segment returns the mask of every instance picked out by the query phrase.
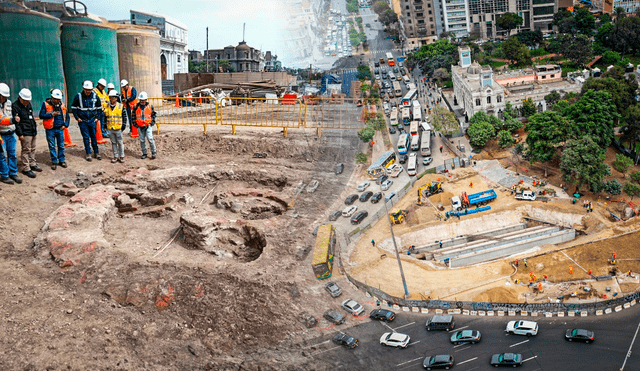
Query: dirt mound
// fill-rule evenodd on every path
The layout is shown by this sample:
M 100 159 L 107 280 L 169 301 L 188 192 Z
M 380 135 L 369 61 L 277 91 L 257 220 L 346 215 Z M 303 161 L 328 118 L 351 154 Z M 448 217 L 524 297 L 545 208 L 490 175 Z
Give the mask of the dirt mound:
M 451 192 L 445 192 L 447 191 L 440 193 L 429 197 L 429 199 L 434 205 L 441 204 L 446 207 L 450 205 L 450 202 L 451 198 L 455 195 Z
M 514 290 L 503 287 L 497 287 L 486 291 L 476 296 L 472 301 L 481 302 L 489 302 L 508 303 L 512 303 L 518 302 L 518 293 Z

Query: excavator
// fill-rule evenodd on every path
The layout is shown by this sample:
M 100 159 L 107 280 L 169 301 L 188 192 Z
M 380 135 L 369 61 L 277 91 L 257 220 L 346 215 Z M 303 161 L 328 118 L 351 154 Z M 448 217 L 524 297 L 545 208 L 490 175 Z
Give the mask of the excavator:
M 394 213 L 389 214 L 390 219 L 393 224 L 401 224 L 408 213 L 408 212 L 409 211 L 400 209 Z
M 422 199 L 438 193 L 443 192 L 442 186 L 442 182 L 430 182 L 418 188 L 417 193 L 418 191 L 418 198 L 417 205 L 423 205 Z

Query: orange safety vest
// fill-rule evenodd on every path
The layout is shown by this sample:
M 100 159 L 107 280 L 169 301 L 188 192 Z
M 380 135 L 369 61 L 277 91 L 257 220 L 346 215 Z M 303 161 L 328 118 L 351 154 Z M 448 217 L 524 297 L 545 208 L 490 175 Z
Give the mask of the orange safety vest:
M 138 106 L 135 112 L 136 116 L 136 124 L 140 127 L 145 127 L 149 126 L 152 122 L 153 121 L 152 116 L 152 109 L 150 104 L 147 104 L 142 111 L 140 106 Z
M 52 117 L 52 118 L 43 120 L 43 125 L 45 129 L 52 129 L 53 127 L 54 118 Z M 54 106 L 49 103 L 45 100 L 45 109 L 47 113 L 51 113 L 54 112 Z M 63 104 L 61 104 L 62 113 L 63 117 L 63 121 L 66 116 L 67 112 L 66 106 Z
M 122 93 L 122 99 L 124 104 L 128 104 L 127 103 L 128 98 L 130 98 L 132 94 L 132 89 L 130 85 L 128 88 L 128 89 L 123 88 L 121 91 Z M 131 110 L 132 109 L 136 106 L 137 102 L 138 104 L 138 100 L 137 98 L 132 101 L 133 102 L 128 103 Z

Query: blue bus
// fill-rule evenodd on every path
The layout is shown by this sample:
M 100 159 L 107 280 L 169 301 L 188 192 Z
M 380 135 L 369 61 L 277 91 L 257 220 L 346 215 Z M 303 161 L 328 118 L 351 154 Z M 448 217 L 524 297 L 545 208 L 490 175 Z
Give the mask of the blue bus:
M 409 134 L 405 133 L 399 136 L 398 144 L 397 145 L 397 149 L 399 154 L 405 154 L 408 152 L 410 143 L 409 140 Z
M 407 93 L 402 99 L 401 102 L 403 107 L 411 107 L 412 103 L 413 102 L 411 101 L 417 97 L 417 90 L 415 89 L 410 89 Z

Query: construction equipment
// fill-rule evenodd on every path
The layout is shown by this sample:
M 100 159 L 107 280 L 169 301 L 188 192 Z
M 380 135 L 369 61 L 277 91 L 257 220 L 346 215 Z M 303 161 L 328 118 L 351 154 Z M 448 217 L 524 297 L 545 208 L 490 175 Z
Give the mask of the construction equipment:
M 490 189 L 485 191 L 473 194 L 466 195 L 468 194 L 465 192 L 463 192 L 460 197 L 454 196 L 451 200 L 452 206 L 455 211 L 459 211 L 463 209 L 474 205 L 477 207 L 482 206 L 493 200 L 497 198 L 495 191 L 496 190 Z
M 430 182 L 418 188 L 418 199 L 417 204 L 422 206 L 422 200 L 432 195 L 443 192 L 442 186 L 442 182 Z
M 404 220 L 409 211 L 400 209 L 394 213 L 389 214 L 390 219 L 393 224 L 401 224 Z
M 536 193 L 532 191 L 523 191 L 520 193 L 516 193 L 515 198 L 515 199 L 520 200 L 524 200 L 535 201 L 536 199 Z

